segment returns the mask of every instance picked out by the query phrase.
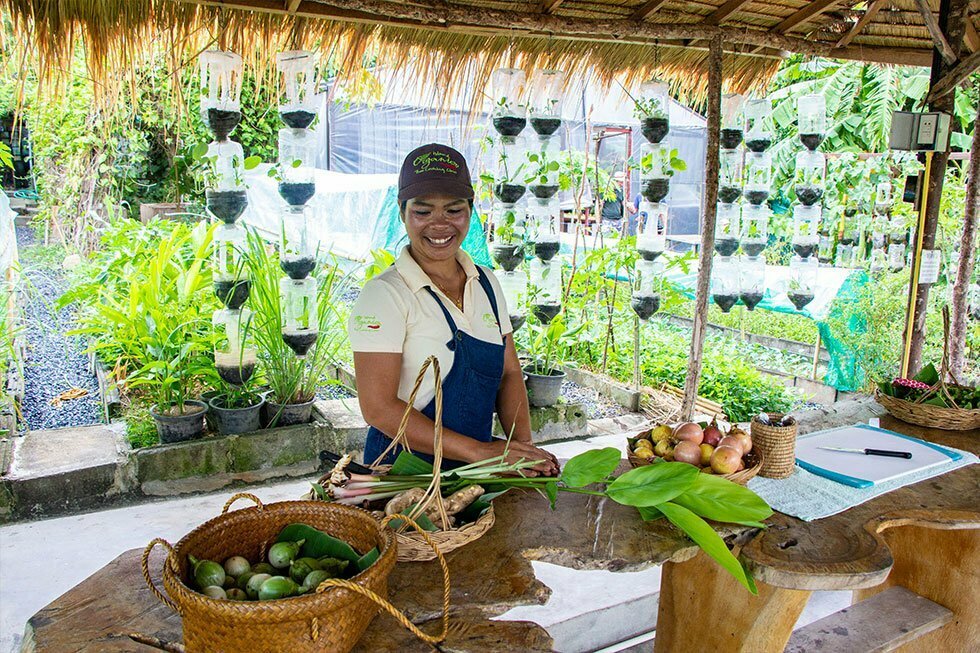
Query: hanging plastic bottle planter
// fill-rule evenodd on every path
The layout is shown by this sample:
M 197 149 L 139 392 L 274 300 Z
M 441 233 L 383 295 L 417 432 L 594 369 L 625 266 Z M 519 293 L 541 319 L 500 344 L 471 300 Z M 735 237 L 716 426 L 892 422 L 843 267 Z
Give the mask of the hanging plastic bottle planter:
M 278 53 L 276 57 L 277 68 L 282 77 L 284 97 L 279 109 L 280 120 L 290 128 L 301 130 L 309 128 L 316 117 L 316 94 L 315 54 L 308 51 L 294 50 Z
M 818 237 L 818 250 L 817 255 L 819 263 L 826 265 L 832 263 L 834 255 L 835 240 L 831 230 L 831 225 L 824 221 L 820 229 Z
M 711 284 L 712 298 L 715 303 L 724 313 L 728 313 L 739 300 L 739 276 L 737 260 L 731 257 L 716 256 L 713 262 L 711 278 Z
M 522 142 L 513 138 L 507 138 L 501 137 L 496 147 L 497 156 L 494 177 L 493 196 L 499 201 L 506 204 L 513 204 L 519 201 L 524 195 L 526 191 L 527 161 L 527 152 Z
M 527 188 L 536 199 L 548 199 L 556 195 L 559 189 L 559 174 L 560 164 L 559 160 L 561 149 L 559 136 L 546 136 L 539 139 L 537 145 L 527 150 L 527 162 L 525 168 Z
M 771 104 L 769 98 L 754 98 L 747 101 L 744 110 L 746 121 L 745 144 L 747 149 L 753 152 L 764 152 L 768 150 L 772 143 L 773 138 L 770 124 Z
M 742 229 L 741 246 L 744 253 L 750 257 L 755 257 L 760 255 L 768 245 L 768 227 L 772 212 L 767 205 L 747 205 L 742 208 Z
M 507 271 L 514 271 L 524 260 L 524 241 L 526 225 L 526 216 L 524 207 L 513 204 L 506 204 L 495 202 L 492 211 L 495 236 L 491 252 L 495 262 Z
M 508 271 L 494 270 L 495 274 L 499 283 L 505 299 L 512 328 L 516 332 L 526 321 L 527 313 L 528 280 L 525 270 L 516 270 Z
M 661 303 L 661 289 L 665 267 L 662 259 L 658 260 L 649 260 L 641 259 L 636 262 L 635 277 L 631 302 L 632 309 L 641 320 L 647 320 L 659 310 Z
M 315 194 L 315 178 L 313 166 L 316 153 L 316 143 L 314 135 L 310 131 L 285 128 L 279 131 L 279 169 L 281 177 L 278 184 L 279 194 L 286 203 L 294 207 L 301 207 L 308 203 Z
M 814 299 L 814 290 L 816 286 L 819 267 L 818 261 L 813 257 L 803 258 L 794 255 L 790 263 L 790 269 L 789 284 L 787 292 L 787 297 L 797 310 L 801 310 Z
M 291 279 L 298 280 L 306 278 L 314 269 L 316 265 L 316 253 L 317 243 L 311 233 L 308 216 L 308 208 L 287 206 L 281 209 L 280 218 L 280 267 Z
M 881 215 L 889 215 L 893 206 L 892 193 L 892 184 L 888 181 L 877 183 L 876 189 L 875 208 L 875 213 Z
M 533 130 L 541 137 L 548 137 L 557 132 L 561 125 L 561 114 L 565 74 L 562 70 L 541 69 L 533 72 L 531 86 L 530 123 Z
M 248 204 L 244 180 L 244 154 L 242 146 L 237 142 L 227 140 L 210 142 L 205 158 L 206 169 L 205 182 L 206 208 L 211 215 L 226 224 L 233 224 L 244 212 Z
M 715 250 L 721 257 L 729 257 L 735 254 L 739 248 L 740 242 L 740 204 L 725 204 L 719 203 L 717 207 L 716 222 Z
M 671 172 L 670 165 L 670 148 L 664 144 L 645 143 L 640 146 L 640 174 L 641 194 L 646 201 L 657 203 L 665 199 L 669 193 Z
M 257 362 L 257 352 L 251 341 L 251 328 L 253 313 L 247 309 L 236 310 L 221 309 L 214 312 L 212 318 L 212 326 L 214 334 L 214 357 L 216 370 L 223 381 L 234 386 L 241 386 L 248 382 L 254 373 Z
M 528 240 L 533 243 L 534 255 L 542 261 L 550 261 L 558 254 L 560 247 L 559 231 L 560 205 L 558 198 L 543 199 L 531 198 L 528 210 Z
M 822 212 L 820 205 L 808 206 L 797 204 L 794 208 L 794 234 L 792 240 L 792 245 L 794 253 L 801 258 L 806 259 L 816 253 L 819 241 L 818 233 Z
M 304 357 L 317 340 L 319 320 L 317 297 L 317 280 L 311 277 L 300 279 L 284 278 L 280 280 L 280 288 L 282 308 L 282 340 L 300 357 Z
M 650 80 L 641 84 L 639 95 L 635 100 L 634 115 L 640 121 L 642 134 L 647 141 L 652 144 L 661 143 L 669 131 L 669 107 L 670 97 L 668 84 L 660 80 Z
M 492 113 L 491 118 L 494 129 L 502 136 L 515 137 L 523 131 L 527 123 L 526 113 L 522 100 L 526 76 L 524 70 L 516 68 L 503 68 L 495 70 L 491 77 L 491 83 L 495 104 Z
M 887 254 L 884 248 L 880 247 L 876 247 L 872 249 L 870 258 L 869 267 L 870 271 L 874 273 L 883 271 L 887 265 Z
M 200 68 L 200 87 L 202 95 L 200 103 L 201 115 L 217 141 L 225 141 L 241 120 L 240 101 L 242 78 L 242 57 L 236 53 L 216 50 L 202 52 L 199 58 Z
M 666 238 L 669 214 L 668 206 L 663 203 L 657 203 L 642 201 L 639 206 L 637 226 L 636 247 L 642 259 L 649 261 L 653 261 L 663 254 L 666 248 Z
M 768 152 L 759 153 L 749 152 L 746 158 L 746 180 L 743 195 L 750 204 L 759 205 L 767 201 L 770 196 L 771 174 L 771 158 Z
M 243 277 L 245 265 L 242 253 L 245 248 L 246 232 L 239 226 L 222 224 L 215 229 L 213 240 L 212 271 L 213 292 L 227 309 L 240 309 L 247 299 L 250 291 L 250 280 Z
M 742 109 L 745 99 L 741 94 L 724 94 L 721 99 L 721 113 L 722 121 L 719 144 L 722 150 L 735 150 L 743 142 L 744 128 Z
M 743 160 L 742 153 L 737 150 L 721 150 L 719 154 L 719 201 L 726 204 L 736 203 L 742 195 L 743 177 Z
M 825 138 L 826 120 L 826 104 L 824 95 L 804 95 L 797 100 L 798 122 L 798 131 L 800 140 L 808 150 L 815 151 Z
M 802 151 L 796 154 L 796 164 L 794 188 L 798 201 L 807 206 L 811 206 L 820 202 L 824 195 L 825 179 L 825 158 L 823 153 L 811 151 Z
M 750 312 L 763 300 L 765 288 L 765 261 L 762 257 L 752 256 L 743 256 L 739 263 L 739 298 Z
M 548 324 L 561 312 L 562 282 L 562 273 L 561 262 L 555 258 L 547 262 L 536 258 L 530 261 L 530 273 L 531 289 L 529 293 L 529 300 L 531 304 L 531 312 L 540 323 Z

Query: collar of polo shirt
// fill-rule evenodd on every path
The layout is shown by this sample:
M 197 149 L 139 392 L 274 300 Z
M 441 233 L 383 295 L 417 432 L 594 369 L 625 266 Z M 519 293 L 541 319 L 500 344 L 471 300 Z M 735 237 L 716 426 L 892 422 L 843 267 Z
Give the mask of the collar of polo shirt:
M 427 286 L 432 286 L 435 291 L 434 283 L 409 253 L 409 247 L 405 246 L 393 265 L 414 293 L 418 292 Z M 456 258 L 467 276 L 467 280 L 478 277 L 478 272 L 475 264 L 467 253 L 460 248 L 456 253 Z

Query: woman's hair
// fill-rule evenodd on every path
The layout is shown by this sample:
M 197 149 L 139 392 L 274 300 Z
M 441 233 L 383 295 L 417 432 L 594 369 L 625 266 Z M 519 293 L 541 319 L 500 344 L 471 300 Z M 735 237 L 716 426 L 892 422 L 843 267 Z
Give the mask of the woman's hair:
M 400 202 L 399 206 L 399 210 L 400 216 L 404 219 L 406 208 L 407 210 L 407 200 Z M 471 214 L 474 206 L 474 202 L 473 199 L 467 199 Z

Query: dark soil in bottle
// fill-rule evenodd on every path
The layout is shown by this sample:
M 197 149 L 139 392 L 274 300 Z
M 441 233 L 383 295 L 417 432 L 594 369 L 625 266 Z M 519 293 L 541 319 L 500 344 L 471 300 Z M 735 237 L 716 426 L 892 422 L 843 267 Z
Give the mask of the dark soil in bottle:
M 760 205 L 768 199 L 770 194 L 768 190 L 753 190 L 744 192 L 745 197 L 750 204 L 756 205 Z
M 720 238 L 715 241 L 714 248 L 717 253 L 724 257 L 728 257 L 734 254 L 739 249 L 739 240 L 735 238 Z
M 822 199 L 824 192 L 822 188 L 809 186 L 797 186 L 795 189 L 797 198 L 803 205 L 808 206 L 814 205 Z
M 216 365 L 216 369 L 221 379 L 232 385 L 240 386 L 248 382 L 255 370 L 256 363 L 242 363 L 242 365 L 234 365 L 230 366 L 220 365 Z
M 804 259 L 808 258 L 813 255 L 817 248 L 817 244 L 793 244 L 792 246 L 794 253 Z
M 499 183 L 494 185 L 494 195 L 502 202 L 506 204 L 512 204 L 517 202 L 525 193 L 526 189 L 525 185 L 505 183 Z
M 495 261 L 506 271 L 514 271 L 524 260 L 524 254 L 523 249 L 520 245 L 514 244 L 494 244 L 492 250 L 492 255 Z
M 643 182 L 641 191 L 645 200 L 651 202 L 659 202 L 665 198 L 669 192 L 669 179 L 665 178 L 658 178 Z
M 557 316 L 561 309 L 560 304 L 534 304 L 532 307 L 532 313 L 539 322 L 543 324 L 548 324 Z
M 811 293 L 792 292 L 787 293 L 787 296 L 797 310 L 800 310 L 814 299 L 814 295 Z
M 278 185 L 278 190 L 281 197 L 291 206 L 304 206 L 315 194 L 315 184 L 312 182 L 280 182 Z
M 560 243 L 556 241 L 546 241 L 544 242 L 536 242 L 534 245 L 534 249 L 535 255 L 542 261 L 550 261 L 558 252 L 560 247 Z
M 850 246 L 855 244 L 859 238 L 857 234 L 853 233 L 846 233 L 841 236 L 840 244 Z
M 844 215 L 847 217 L 853 217 L 857 214 L 857 209 L 855 208 L 846 208 L 844 211 Z
M 500 116 L 492 118 L 492 123 L 496 131 L 503 136 L 516 136 L 520 134 L 526 126 L 527 122 L 526 118 L 513 116 Z
M 718 197 L 721 202 L 727 204 L 732 204 L 740 198 L 742 194 L 741 188 L 737 186 L 720 186 Z
M 743 241 L 741 245 L 744 253 L 750 257 L 755 257 L 760 255 L 765 249 L 768 243 L 762 242 L 745 242 Z
M 509 317 L 513 331 L 516 331 L 522 327 L 526 322 L 527 316 L 523 314 L 510 314 Z
M 665 118 L 645 118 L 641 120 L 641 133 L 648 142 L 656 144 L 662 141 L 669 131 L 669 121 Z
M 536 198 L 543 199 L 548 199 L 554 196 L 558 192 L 559 188 L 557 184 L 553 185 L 532 185 L 528 187 L 531 192 Z
M 722 149 L 728 150 L 732 150 L 736 149 L 743 139 L 743 130 L 739 129 L 722 129 L 720 132 L 720 145 Z
M 896 244 L 907 245 L 908 234 L 904 232 L 900 234 L 888 234 L 886 238 L 887 244 L 892 245 Z
M 208 108 L 206 113 L 208 126 L 214 135 L 217 141 L 224 141 L 237 126 L 241 119 L 241 111 L 235 111 L 225 110 L 214 108 Z
M 657 294 L 650 296 L 633 296 L 631 302 L 631 307 L 640 319 L 644 320 L 648 319 L 659 310 L 660 304 L 660 298 Z
M 305 256 L 286 260 L 280 260 L 280 268 L 292 279 L 297 280 L 306 279 L 316 266 L 315 258 L 311 256 Z
M 829 254 L 825 253 L 818 256 L 818 261 L 823 264 L 830 264 L 833 260 Z
M 531 127 L 536 133 L 542 136 L 548 136 L 554 134 L 561 126 L 561 118 L 543 117 L 532 117 L 530 120 Z
M 279 113 L 282 122 L 292 129 L 306 129 L 312 124 L 316 117 L 316 113 L 302 110 L 292 110 L 294 111 L 282 112 Z
M 318 336 L 318 332 L 312 331 L 313 332 L 293 333 L 282 333 L 282 340 L 295 352 L 297 356 L 305 356 L 309 350 L 317 340 Z
M 209 189 L 206 193 L 206 206 L 210 213 L 226 224 L 233 224 L 242 215 L 248 204 L 245 190 L 213 191 Z
M 771 138 L 752 138 L 745 141 L 746 146 L 750 151 L 759 153 L 764 152 L 771 146 L 772 142 Z
M 641 257 L 645 260 L 649 261 L 653 261 L 657 259 L 663 253 L 662 250 L 652 250 L 644 248 L 638 248 L 637 250 Z
M 246 279 L 237 281 L 223 280 L 213 281 L 213 291 L 215 295 L 223 304 L 227 308 L 234 310 L 240 309 L 248 298 L 250 290 L 250 281 Z
M 738 301 L 739 297 L 735 294 L 725 294 L 721 295 L 717 294 L 713 294 L 713 301 L 719 306 L 723 313 L 728 313 L 731 309 Z
M 750 312 L 763 300 L 763 293 L 751 292 L 747 292 L 743 293 L 740 293 L 740 299 Z
M 824 140 L 824 133 L 800 133 L 799 137 L 804 146 L 811 151 L 815 151 Z

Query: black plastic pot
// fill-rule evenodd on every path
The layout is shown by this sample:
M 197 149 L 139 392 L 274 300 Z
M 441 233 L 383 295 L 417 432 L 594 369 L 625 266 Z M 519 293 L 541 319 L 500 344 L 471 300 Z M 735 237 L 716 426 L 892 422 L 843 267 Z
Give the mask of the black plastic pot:
M 712 296 L 713 300 L 721 309 L 723 313 L 728 313 L 731 309 L 738 301 L 739 298 L 737 294 L 713 294 Z
M 791 291 L 787 293 L 787 297 L 796 308 L 798 310 L 800 310 L 814 299 L 814 295 L 811 293 L 803 293 Z
M 315 194 L 315 184 L 312 182 L 280 182 L 278 185 L 278 191 L 281 197 L 291 206 L 304 206 Z
M 667 118 L 645 118 L 641 120 L 641 133 L 648 142 L 653 143 L 660 143 L 669 131 L 669 122 Z
M 747 201 L 751 204 L 759 206 L 768 199 L 770 195 L 769 190 L 753 190 L 751 191 L 746 191 L 744 195 Z
M 310 256 L 305 256 L 286 260 L 280 260 L 280 268 L 292 279 L 297 280 L 306 279 L 316 266 L 316 261 L 314 257 Z
M 206 190 L 206 206 L 209 212 L 225 224 L 233 224 L 242 215 L 248 204 L 246 191 L 242 190 L 217 191 L 212 190 Z
M 824 192 L 822 188 L 810 186 L 796 186 L 795 190 L 797 198 L 803 205 L 808 206 L 814 205 L 822 199 Z
M 299 424 L 310 423 L 315 398 L 303 403 L 278 404 L 272 401 L 267 397 L 264 404 L 264 421 L 268 428 L 289 426 Z
M 557 241 L 545 241 L 543 242 L 534 242 L 534 252 L 536 257 L 545 262 L 550 261 L 558 252 L 561 244 Z
M 253 403 L 247 407 L 229 408 L 225 406 L 225 394 L 212 398 L 209 402 L 213 422 L 218 433 L 223 435 L 228 434 L 246 433 L 256 431 L 261 428 L 261 420 L 262 408 L 266 400 L 255 394 Z
M 642 296 L 633 296 L 631 300 L 631 307 L 640 319 L 644 320 L 648 319 L 659 310 L 661 301 L 659 295 L 646 295 Z
M 514 271 L 524 260 L 524 253 L 521 244 L 499 244 L 495 243 L 492 248 L 492 255 L 495 261 L 506 271 Z
M 736 238 L 720 238 L 715 241 L 714 248 L 717 253 L 724 257 L 728 257 L 734 254 L 739 249 L 739 240 Z
M 761 242 L 751 242 L 747 243 L 743 241 L 741 244 L 742 249 L 745 254 L 750 257 L 755 257 L 762 253 L 768 244 Z
M 567 375 L 561 370 L 551 370 L 548 375 L 535 374 L 528 370 L 533 369 L 530 365 L 523 368 L 526 378 L 526 384 L 530 406 L 537 407 L 545 407 L 555 405 L 560 397 L 562 384 Z
M 772 138 L 752 138 L 745 141 L 746 147 L 748 149 L 752 152 L 760 153 L 765 151 L 772 145 Z
M 184 414 L 172 415 L 158 413 L 155 407 L 151 407 L 150 413 L 154 420 L 159 438 L 162 444 L 181 442 L 200 437 L 204 431 L 204 419 L 208 406 L 204 402 L 195 400 L 186 400 L 184 404 Z
M 643 182 L 641 188 L 641 192 L 645 200 L 651 202 L 659 202 L 665 198 L 669 192 L 669 178 L 657 178 Z
M 241 308 L 249 297 L 250 289 L 250 280 L 244 279 L 245 280 L 231 281 L 219 280 L 213 282 L 213 291 L 215 295 L 223 304 L 227 308 L 234 310 Z
M 542 324 L 548 324 L 561 312 L 561 306 L 558 304 L 532 304 L 532 313 L 537 320 Z
M 541 199 L 548 199 L 554 196 L 558 191 L 560 187 L 556 184 L 552 185 L 531 185 L 527 187 L 535 197 Z
M 750 312 L 763 300 L 763 293 L 749 292 L 740 293 L 740 299 Z
M 225 110 L 214 108 L 209 108 L 206 112 L 206 121 L 217 141 L 225 141 L 230 134 L 237 126 L 241 119 L 241 112 Z
M 812 256 L 817 249 L 817 244 L 793 244 L 792 246 L 794 253 L 804 259 Z
M 312 124 L 317 115 L 313 112 L 301 110 L 292 110 L 294 111 L 282 112 L 279 113 L 282 122 L 292 129 L 306 129 Z
M 742 194 L 741 188 L 737 186 L 720 186 L 718 197 L 721 202 L 727 204 L 732 204 L 740 198 Z
M 498 133 L 504 136 L 516 136 L 520 134 L 526 126 L 527 122 L 526 118 L 514 116 L 495 116 L 492 120 L 493 127 Z
M 282 340 L 295 352 L 297 356 L 305 356 L 309 350 L 317 340 L 318 336 L 318 332 L 291 333 L 282 332 Z
M 530 120 L 531 127 L 536 133 L 542 136 L 548 136 L 553 134 L 561 127 L 561 119 L 552 117 L 532 117 Z
M 517 202 L 525 194 L 526 188 L 523 184 L 499 183 L 493 187 L 495 197 L 505 204 L 512 204 Z
M 524 314 L 510 314 L 509 317 L 513 331 L 515 332 L 523 326 L 526 322 L 527 316 Z
M 815 151 L 823 141 L 825 135 L 822 133 L 800 133 L 799 137 L 804 146 L 811 151 Z
M 736 149 L 743 139 L 743 130 L 739 129 L 730 129 L 722 129 L 720 132 L 720 145 L 721 149 L 730 150 Z
M 637 248 L 638 252 L 643 259 L 649 261 L 653 261 L 657 259 L 663 252 L 660 250 L 652 250 L 644 248 Z
M 254 373 L 256 366 L 255 362 L 250 362 L 239 365 L 224 366 L 216 364 L 215 368 L 222 380 L 231 385 L 240 386 L 248 382 Z

